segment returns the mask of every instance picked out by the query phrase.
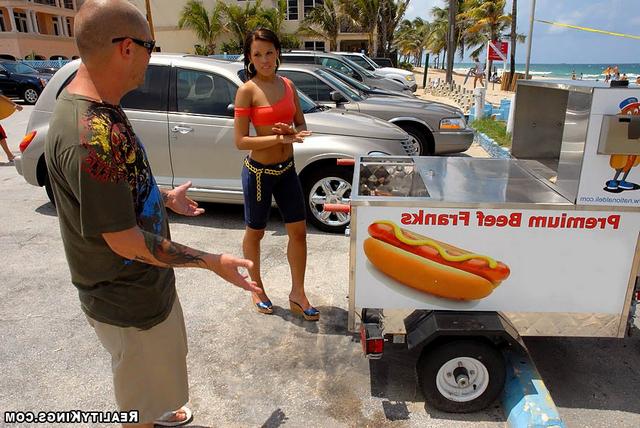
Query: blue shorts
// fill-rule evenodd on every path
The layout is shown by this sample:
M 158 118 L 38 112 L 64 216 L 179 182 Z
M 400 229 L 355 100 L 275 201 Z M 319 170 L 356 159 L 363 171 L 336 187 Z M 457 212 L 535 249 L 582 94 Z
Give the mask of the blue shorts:
M 264 165 L 248 157 L 244 160 L 242 172 L 242 182 L 244 198 L 244 215 L 246 225 L 253 229 L 261 230 L 266 228 L 267 222 L 271 210 L 272 195 L 286 224 L 306 220 L 305 202 L 300 181 L 296 172 L 293 157 L 279 164 Z

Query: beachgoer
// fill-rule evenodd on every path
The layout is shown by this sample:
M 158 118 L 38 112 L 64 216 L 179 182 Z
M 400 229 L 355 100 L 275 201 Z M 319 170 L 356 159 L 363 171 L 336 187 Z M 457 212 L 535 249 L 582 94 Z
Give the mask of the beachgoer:
M 4 129 L 0 124 L 0 145 L 4 151 L 8 159 L 8 163 L 11 164 L 14 162 L 15 157 L 9 148 L 7 142 L 7 136 Z M 18 111 L 22 111 L 23 107 L 21 105 L 17 104 L 8 98 L 0 94 L 0 104 L 9 109 L 17 110 Z
M 484 68 L 482 64 L 480 63 L 478 57 L 474 58 L 474 79 L 473 86 L 475 90 L 478 80 L 479 80 L 481 85 L 484 87 Z

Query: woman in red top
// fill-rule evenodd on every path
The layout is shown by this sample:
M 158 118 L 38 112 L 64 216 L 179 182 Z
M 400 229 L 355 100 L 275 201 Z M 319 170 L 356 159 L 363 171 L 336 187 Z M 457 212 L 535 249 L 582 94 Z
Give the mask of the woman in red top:
M 244 197 L 244 207 L 246 228 L 243 240 L 243 250 L 245 258 L 252 260 L 254 265 L 249 271 L 252 280 L 257 282 L 264 292 L 253 295 L 253 302 L 260 313 L 273 314 L 272 304 L 267 296 L 260 274 L 260 242 L 264 235 L 273 195 L 285 222 L 289 240 L 287 250 L 292 279 L 292 287 L 289 297 L 292 312 L 314 321 L 319 319 L 319 311 L 309 303 L 304 290 L 304 281 L 307 254 L 306 239 L 305 203 L 300 181 L 296 173 L 293 157 L 293 143 L 301 143 L 309 135 L 296 90 L 292 82 L 276 74 L 280 61 L 280 43 L 275 34 L 267 29 L 259 29 L 249 34 L 244 44 L 244 60 L 247 82 L 238 89 L 235 101 L 235 142 L 238 149 L 251 151 L 243 163 L 242 177 Z M 249 136 L 250 121 L 256 131 L 256 136 Z

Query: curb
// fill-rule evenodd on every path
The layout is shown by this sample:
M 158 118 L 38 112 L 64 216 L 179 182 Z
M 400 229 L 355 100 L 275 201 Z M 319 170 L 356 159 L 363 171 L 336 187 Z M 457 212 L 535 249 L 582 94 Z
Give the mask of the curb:
M 507 425 L 511 428 L 539 428 L 546 427 L 567 428 L 562 420 L 550 394 L 535 366 L 527 354 L 520 352 L 509 350 L 504 353 L 507 370 L 504 390 L 502 397 L 502 403 L 507 419 Z
M 488 153 L 490 157 L 494 158 L 503 159 L 508 159 L 512 158 L 509 149 L 504 148 L 500 146 L 492 139 L 488 136 L 476 130 L 475 135 L 475 139 L 478 144 Z

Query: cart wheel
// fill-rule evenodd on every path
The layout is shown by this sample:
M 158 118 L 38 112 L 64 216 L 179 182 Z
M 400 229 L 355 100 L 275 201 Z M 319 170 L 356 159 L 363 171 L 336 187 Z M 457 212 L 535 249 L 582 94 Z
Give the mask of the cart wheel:
M 505 366 L 504 359 L 500 351 L 491 345 L 475 340 L 456 340 L 432 348 L 428 347 L 424 349 L 418 363 L 418 381 L 427 402 L 434 407 L 445 412 L 456 413 L 467 413 L 479 411 L 493 403 L 503 389 L 505 380 Z

